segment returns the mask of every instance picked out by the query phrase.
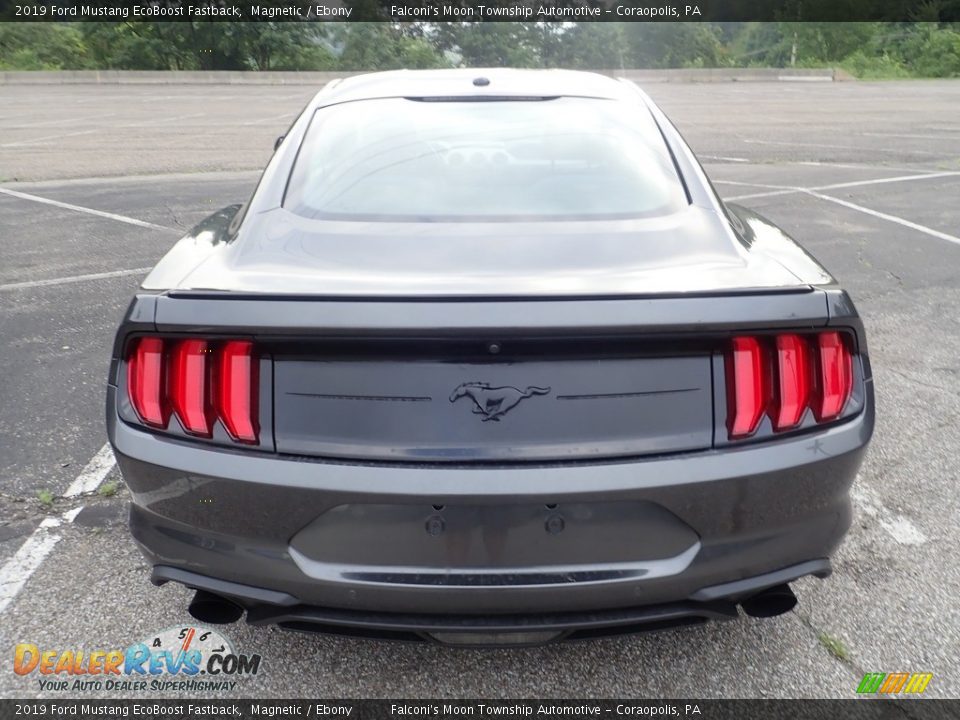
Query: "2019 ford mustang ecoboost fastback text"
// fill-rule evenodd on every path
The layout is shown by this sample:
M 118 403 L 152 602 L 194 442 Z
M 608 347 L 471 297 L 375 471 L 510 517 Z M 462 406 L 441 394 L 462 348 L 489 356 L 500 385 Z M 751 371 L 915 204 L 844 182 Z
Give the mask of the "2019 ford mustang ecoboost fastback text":
M 313 99 L 281 140 L 248 204 L 223 208 L 180 240 L 144 281 L 117 333 L 107 395 L 108 433 L 132 497 L 130 525 L 159 585 L 170 580 L 198 590 L 190 610 L 200 621 L 269 623 L 292 629 L 460 644 L 526 644 L 606 635 L 738 616 L 779 614 L 796 604 L 788 583 L 806 575 L 824 577 L 850 521 L 849 491 L 873 429 L 872 380 L 862 324 L 847 294 L 817 262 L 775 226 L 748 209 L 720 201 L 686 143 L 654 103 L 630 82 L 565 71 L 451 70 L 370 74 L 330 83 Z

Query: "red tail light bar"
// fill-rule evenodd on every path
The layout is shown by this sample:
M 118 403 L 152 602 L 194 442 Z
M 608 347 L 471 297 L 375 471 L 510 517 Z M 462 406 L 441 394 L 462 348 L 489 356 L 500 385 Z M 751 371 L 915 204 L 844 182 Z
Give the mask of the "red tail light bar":
M 258 405 L 259 389 L 258 360 L 252 342 L 244 340 L 211 341 L 197 338 L 175 339 L 142 336 L 133 341 L 127 356 L 127 390 L 133 408 L 141 422 L 150 427 L 167 429 L 171 416 L 176 416 L 186 434 L 207 438 L 212 437 L 215 423 L 219 419 L 230 438 L 236 443 L 259 444 Z
M 730 439 L 744 439 L 756 433 L 764 416 L 769 416 L 774 431 L 790 430 L 800 426 L 808 409 L 812 410 L 816 422 L 823 423 L 839 418 L 852 394 L 853 386 L 852 354 L 848 336 L 838 331 L 826 331 L 815 334 L 780 334 L 770 338 L 755 336 L 740 336 L 732 339 L 726 363 L 727 377 L 728 432 Z

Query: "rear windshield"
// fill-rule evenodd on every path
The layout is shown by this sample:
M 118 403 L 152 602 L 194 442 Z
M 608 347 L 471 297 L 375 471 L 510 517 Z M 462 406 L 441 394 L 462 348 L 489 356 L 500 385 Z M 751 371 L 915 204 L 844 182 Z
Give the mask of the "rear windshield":
M 640 217 L 671 213 L 687 206 L 686 196 L 660 132 L 648 111 L 643 106 L 610 100 L 566 97 L 540 100 L 429 101 L 395 98 L 350 102 L 319 109 L 312 120 L 292 172 L 284 202 L 286 208 L 304 217 L 341 220 L 386 221 L 469 221 L 594 219 Z

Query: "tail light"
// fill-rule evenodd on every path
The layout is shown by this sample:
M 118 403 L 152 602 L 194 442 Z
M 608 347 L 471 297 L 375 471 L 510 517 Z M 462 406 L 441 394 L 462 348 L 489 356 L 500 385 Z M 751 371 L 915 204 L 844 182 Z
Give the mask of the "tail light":
M 730 439 L 742 439 L 755 435 L 765 415 L 769 418 L 774 431 L 790 430 L 800 426 L 808 410 L 812 411 L 816 423 L 829 422 L 840 417 L 853 393 L 853 360 L 848 336 L 835 330 L 813 334 L 784 333 L 771 337 L 738 336 L 732 339 L 726 362 L 727 372 L 728 432 Z
M 219 380 L 217 392 L 217 407 L 218 413 L 232 439 L 245 443 L 256 443 L 258 436 L 257 413 L 258 381 L 252 343 L 245 341 L 230 341 L 225 343 L 219 355 Z
M 243 340 L 214 341 L 196 338 L 177 339 L 152 337 L 141 337 L 134 340 L 128 354 L 127 385 L 130 402 L 140 421 L 151 428 L 167 429 L 172 416 L 176 417 L 186 434 L 207 438 L 212 437 L 218 419 L 232 441 L 256 445 L 259 441 L 258 404 L 259 391 L 258 360 L 253 343 Z
M 799 425 L 808 406 L 810 391 L 809 358 L 810 353 L 805 339 L 795 333 L 776 336 L 776 346 L 777 360 L 776 365 L 777 381 L 776 413 L 773 419 L 774 428 L 778 430 L 793 428 Z
M 730 403 L 729 431 L 731 438 L 745 437 L 754 434 L 768 405 L 768 376 L 766 352 L 757 338 L 751 337 L 737 337 L 732 340 L 732 357 L 728 396 Z
M 211 405 L 209 401 L 210 371 L 208 360 L 208 344 L 206 340 L 190 339 L 177 342 L 170 352 L 172 408 L 187 433 L 210 438 L 214 419 Z
M 150 426 L 165 428 L 171 415 L 166 393 L 165 365 L 163 355 L 163 340 L 149 337 L 140 339 L 136 344 L 129 358 L 128 377 L 128 391 L 133 407 L 143 423 Z
M 817 404 L 814 409 L 818 420 L 827 421 L 839 417 L 852 391 L 852 359 L 839 332 L 825 332 L 818 335 L 819 383 L 821 391 Z

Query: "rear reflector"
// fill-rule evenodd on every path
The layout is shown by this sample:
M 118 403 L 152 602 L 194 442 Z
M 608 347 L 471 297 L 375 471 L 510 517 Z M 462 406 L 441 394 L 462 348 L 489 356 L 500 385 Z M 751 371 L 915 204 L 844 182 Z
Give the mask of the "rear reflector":
M 728 431 L 730 439 L 743 439 L 755 434 L 767 413 L 774 431 L 794 429 L 801 425 L 810 408 L 817 423 L 832 421 L 840 417 L 852 395 L 853 385 L 853 360 L 848 336 L 835 330 L 806 335 L 789 333 L 768 337 L 741 336 L 732 339 L 727 360 L 727 385 Z M 771 348 L 774 354 L 772 363 L 769 356 Z
M 128 357 L 127 388 L 130 401 L 140 421 L 152 428 L 167 429 L 172 414 L 176 417 L 187 434 L 211 439 L 218 418 L 232 441 L 250 444 L 259 443 L 258 403 L 259 391 L 259 360 L 252 342 L 244 340 L 215 341 L 199 338 L 190 338 L 178 340 L 153 337 L 142 337 L 133 339 Z
M 732 364 L 730 376 L 728 400 L 731 410 L 728 421 L 729 433 L 732 438 L 747 437 L 756 431 L 768 403 L 767 390 L 767 366 L 766 354 L 759 340 L 753 337 L 735 337 L 732 342 Z
M 166 395 L 166 382 L 163 351 L 165 342 L 159 338 L 141 338 L 134 347 L 128 361 L 128 394 L 132 405 L 143 424 L 164 429 L 169 421 L 170 411 Z
M 218 399 L 218 413 L 231 437 L 237 441 L 247 443 L 257 443 L 258 432 L 256 399 L 259 393 L 252 343 L 245 341 L 228 341 L 220 351 Z
M 852 373 L 852 357 L 844 342 L 843 337 L 837 332 L 824 332 L 818 336 L 820 399 L 815 411 L 818 421 L 828 421 L 839 417 L 851 395 L 853 382 Z
M 173 409 L 187 433 L 210 438 L 214 418 L 209 393 L 208 343 L 204 340 L 196 339 L 189 339 L 178 342 L 171 353 L 171 396 Z
M 774 429 L 781 430 L 796 427 L 801 421 L 808 406 L 810 389 L 809 358 L 810 353 L 808 343 L 796 333 L 776 336 L 777 364 L 778 377 L 774 419 Z

